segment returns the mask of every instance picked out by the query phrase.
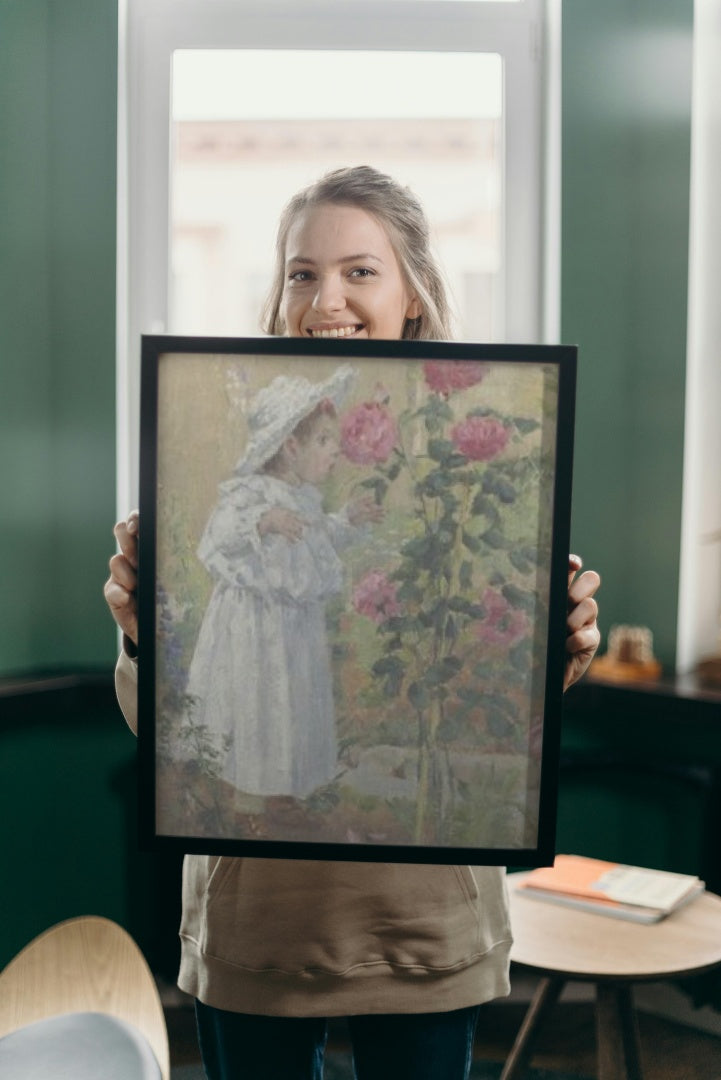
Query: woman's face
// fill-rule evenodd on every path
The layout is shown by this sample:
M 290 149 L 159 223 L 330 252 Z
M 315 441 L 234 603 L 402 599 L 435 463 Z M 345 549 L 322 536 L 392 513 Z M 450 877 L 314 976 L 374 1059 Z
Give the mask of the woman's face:
M 406 321 L 421 314 L 420 304 L 405 282 L 394 249 L 384 228 L 376 218 L 359 207 L 327 203 L 308 209 L 291 225 L 286 242 L 285 282 L 281 306 L 288 336 L 399 339 Z

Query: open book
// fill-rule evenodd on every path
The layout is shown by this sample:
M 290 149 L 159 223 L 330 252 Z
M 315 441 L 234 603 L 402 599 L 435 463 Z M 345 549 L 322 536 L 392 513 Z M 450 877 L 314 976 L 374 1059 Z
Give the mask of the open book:
M 704 883 L 696 876 L 656 870 L 573 855 L 557 855 L 553 867 L 543 867 L 531 871 L 517 887 L 525 895 L 532 898 L 619 918 L 648 923 L 657 922 L 704 891 Z

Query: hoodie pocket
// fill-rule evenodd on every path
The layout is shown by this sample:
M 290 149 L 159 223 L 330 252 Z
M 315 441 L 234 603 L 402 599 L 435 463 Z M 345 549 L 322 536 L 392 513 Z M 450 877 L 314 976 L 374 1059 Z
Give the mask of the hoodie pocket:
M 265 860 L 192 856 L 184 900 L 184 932 L 197 940 L 206 954 L 251 970 L 294 972 L 324 971 L 340 974 L 361 966 L 386 965 L 425 970 L 447 970 L 466 965 L 509 935 L 501 869 L 497 868 Z

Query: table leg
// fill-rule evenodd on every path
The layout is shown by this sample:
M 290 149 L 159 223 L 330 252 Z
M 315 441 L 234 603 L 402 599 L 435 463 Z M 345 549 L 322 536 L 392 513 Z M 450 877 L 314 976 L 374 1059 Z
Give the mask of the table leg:
M 599 1080 L 643 1080 L 640 1061 L 637 1021 L 633 1006 L 631 985 L 627 983 L 598 983 L 596 987 L 597 999 L 596 1015 Z
M 548 977 L 541 980 L 535 992 L 513 1046 L 501 1073 L 500 1080 L 520 1080 L 530 1061 L 536 1037 L 542 1021 L 557 1001 L 566 979 L 555 977 Z

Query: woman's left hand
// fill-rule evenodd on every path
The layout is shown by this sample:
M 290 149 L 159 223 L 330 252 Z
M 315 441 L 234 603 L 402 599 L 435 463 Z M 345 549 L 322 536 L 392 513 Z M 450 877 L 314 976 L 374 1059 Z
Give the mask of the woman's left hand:
M 600 585 L 600 576 L 594 571 L 587 571 L 575 577 L 582 567 L 582 560 L 577 555 L 570 555 L 568 577 L 568 604 L 566 648 L 567 654 L 563 687 L 564 691 L 580 679 L 590 665 L 600 642 L 600 633 L 597 626 L 598 607 L 594 595 Z

